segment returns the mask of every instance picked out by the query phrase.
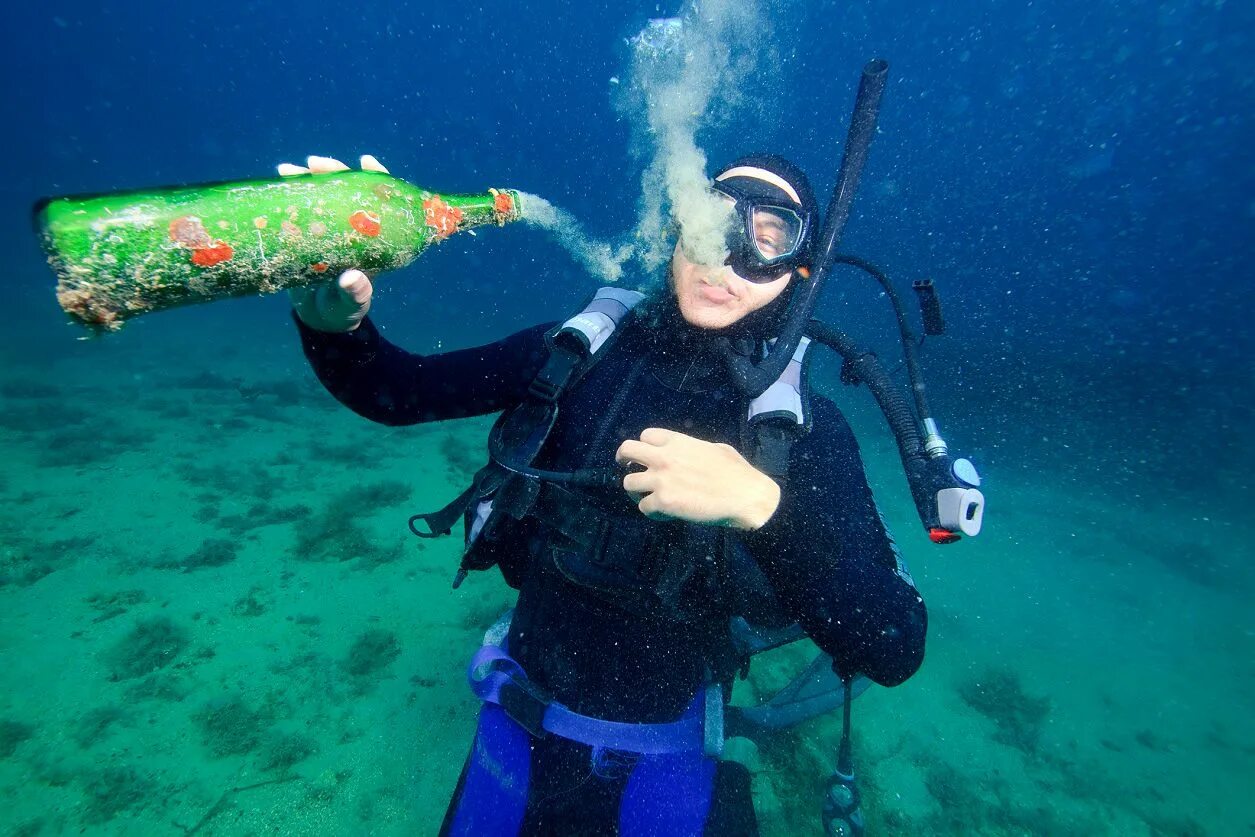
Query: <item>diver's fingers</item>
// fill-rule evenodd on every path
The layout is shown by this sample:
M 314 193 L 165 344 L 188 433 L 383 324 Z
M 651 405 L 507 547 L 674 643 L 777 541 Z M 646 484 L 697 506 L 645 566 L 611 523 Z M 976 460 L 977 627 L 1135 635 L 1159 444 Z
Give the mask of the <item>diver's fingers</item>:
M 358 306 L 364 305 L 370 301 L 373 291 L 373 287 L 369 278 L 363 271 L 356 269 L 351 269 L 342 273 L 336 282 L 342 294 Z
M 662 502 L 659 498 L 657 493 L 653 493 L 644 497 L 638 504 L 638 508 L 645 516 L 655 520 L 662 520 L 675 519 L 674 516 L 664 511 Z
M 317 174 L 330 173 L 349 170 L 349 168 L 346 164 L 335 158 L 311 155 L 307 159 L 307 165 L 312 173 Z
M 661 464 L 661 460 L 658 454 L 657 446 L 633 439 L 628 439 L 622 443 L 616 452 L 616 462 L 622 465 L 636 463 L 647 467 L 654 467 Z
M 640 440 L 647 444 L 655 446 L 662 446 L 673 440 L 675 437 L 683 435 L 676 432 L 662 428 L 654 427 L 644 429 L 640 435 Z
M 281 163 L 276 167 L 280 176 L 287 177 L 313 173 L 318 174 L 332 173 L 349 170 L 349 166 L 336 158 L 317 156 L 308 156 L 306 167 L 289 163 Z M 374 155 L 361 155 L 360 162 L 361 170 L 383 173 L 390 173 Z
M 655 475 L 645 470 L 645 472 L 633 472 L 626 475 L 623 480 L 623 486 L 626 491 L 634 496 L 639 495 L 643 496 L 656 490 L 658 481 Z

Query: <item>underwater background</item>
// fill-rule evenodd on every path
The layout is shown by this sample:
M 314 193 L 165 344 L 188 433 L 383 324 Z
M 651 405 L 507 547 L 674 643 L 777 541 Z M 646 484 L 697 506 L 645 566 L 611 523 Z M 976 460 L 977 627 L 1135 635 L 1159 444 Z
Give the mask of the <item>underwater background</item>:
M 370 424 L 337 405 L 307 370 L 283 295 L 157 313 L 96 341 L 65 321 L 28 218 L 39 196 L 263 176 L 308 154 L 377 156 L 397 175 L 429 188 L 466 192 L 507 185 L 545 196 L 612 241 L 634 226 L 642 166 L 632 116 L 614 103 L 630 39 L 649 19 L 681 13 L 678 3 L 537 2 L 301 4 L 39 3 L 6 8 L 0 33 L 7 171 L 0 180 L 0 242 L 6 255 L 0 353 L 0 833 L 24 834 L 435 834 L 470 743 L 477 705 L 465 686 L 464 663 L 511 596 L 497 576 L 481 573 L 451 592 L 460 539 L 416 543 L 406 517 L 442 506 L 481 465 L 489 418 L 397 429 Z M 950 330 L 923 347 L 931 398 L 947 439 L 982 470 L 989 509 L 979 538 L 936 548 L 919 528 L 889 435 L 866 392 L 843 387 L 831 357 L 814 376 L 854 422 L 875 490 L 931 611 L 928 660 L 904 687 L 871 690 L 854 704 L 855 750 L 870 834 L 1249 834 L 1255 826 L 1255 662 L 1251 428 L 1255 426 L 1250 301 L 1255 225 L 1255 4 L 1070 0 L 1021 4 L 889 1 L 765 5 L 774 71 L 745 82 L 748 101 L 697 136 L 713 166 L 757 148 L 793 157 L 828 194 L 861 65 L 875 55 L 892 64 L 879 129 L 843 249 L 882 264 L 902 287 L 923 276 L 938 282 Z M 598 283 L 543 232 L 517 225 L 454 238 L 378 284 L 373 316 L 392 341 L 421 354 L 478 344 L 574 311 Z M 818 834 L 823 779 L 834 766 L 840 721 L 835 715 L 736 753 L 750 765 L 763 834 Z M 880 290 L 852 271 L 831 281 L 820 312 L 897 362 L 895 328 Z M 749 703 L 783 684 L 810 653 L 799 646 L 758 661 L 735 700 Z

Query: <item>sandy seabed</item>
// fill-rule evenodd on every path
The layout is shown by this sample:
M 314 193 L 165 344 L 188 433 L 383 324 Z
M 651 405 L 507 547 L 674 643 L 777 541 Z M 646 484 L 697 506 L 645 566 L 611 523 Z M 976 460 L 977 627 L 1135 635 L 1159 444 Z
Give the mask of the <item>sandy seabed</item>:
M 487 418 L 395 430 L 371 424 L 338 407 L 307 370 L 292 334 L 255 353 L 241 340 L 230 351 L 201 351 L 170 341 L 157 353 L 139 337 L 122 336 L 48 352 L 14 348 L 0 367 L 0 744 L 1 832 L 15 834 L 435 834 L 470 742 L 477 706 L 465 685 L 464 667 L 484 630 L 512 601 L 496 574 L 477 574 L 453 592 L 460 537 L 418 542 L 405 528 L 410 513 L 437 509 L 465 485 L 482 460 Z M 1131 481 L 1026 463 L 1022 446 L 991 452 L 987 532 L 974 541 L 938 550 L 919 532 L 890 445 L 864 405 L 850 408 L 879 495 L 931 611 L 928 659 L 918 676 L 899 689 L 871 689 L 855 706 L 856 755 L 871 834 L 1241 834 L 1255 827 L 1255 737 L 1249 521 L 1210 517 L 1190 498 L 1142 492 Z M 758 746 L 737 739 L 728 750 L 750 766 L 764 835 L 818 834 L 823 780 L 834 764 L 840 718 L 830 716 Z M 815 650 L 799 645 L 758 660 L 735 700 L 754 701 L 782 685 Z M 1099 436 L 1082 454 L 1108 455 Z

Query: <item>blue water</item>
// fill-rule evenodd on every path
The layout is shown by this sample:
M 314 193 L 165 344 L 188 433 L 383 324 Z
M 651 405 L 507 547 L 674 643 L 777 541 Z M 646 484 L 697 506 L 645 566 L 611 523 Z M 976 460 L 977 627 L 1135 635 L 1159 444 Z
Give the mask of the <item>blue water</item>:
M 316 387 L 300 356 L 282 297 L 241 300 L 153 315 L 102 341 L 81 342 L 62 316 L 27 216 L 39 196 L 268 175 L 278 162 L 372 153 L 407 180 L 452 192 L 504 185 L 543 195 L 610 240 L 634 225 L 641 161 L 632 154 L 632 120 L 614 107 L 612 78 L 625 76 L 628 38 L 649 18 L 679 13 L 676 3 L 301 4 L 25 4 L 6 12 L 0 51 L 8 169 L 0 180 L 0 240 L 8 257 L 0 370 L 1 660 L 20 677 L 0 691 L 0 786 L 26 802 L 0 813 L 4 831 L 183 833 L 245 833 L 264 828 L 331 833 L 434 833 L 464 753 L 475 709 L 459 685 L 461 661 L 494 608 L 447 594 L 448 550 L 418 560 L 396 523 L 414 505 L 438 505 L 480 457 L 480 424 L 395 433 L 345 416 Z M 927 665 L 903 688 L 859 700 L 870 821 L 882 833 L 1247 833 L 1255 824 L 1248 789 L 1255 773 L 1250 496 L 1255 385 L 1248 302 L 1255 223 L 1255 5 L 1237 2 L 781 3 L 772 7 L 773 74 L 745 82 L 749 106 L 698 137 L 713 165 L 759 148 L 793 157 L 825 195 L 831 187 L 860 66 L 876 55 L 892 64 L 878 133 L 844 248 L 882 264 L 900 283 L 931 276 L 941 288 L 950 334 L 925 346 L 932 400 L 950 439 L 989 476 L 987 533 L 941 551 L 922 539 L 887 441 L 863 394 L 838 390 L 833 368 L 819 376 L 848 400 L 875 483 L 935 617 Z M 421 353 L 481 343 L 567 311 L 596 285 L 550 238 L 521 225 L 452 240 L 379 288 L 375 315 L 394 341 Z M 367 572 L 283 558 L 307 522 L 233 531 L 230 519 L 287 503 L 321 519 L 327 500 L 359 485 L 378 502 L 365 530 L 381 552 Z M 761 754 L 755 788 L 764 834 L 816 829 L 815 779 L 835 746 L 832 727 L 819 725 Z M 166 614 L 189 636 L 181 672 L 138 692 L 110 675 L 109 656 L 133 627 Z M 269 699 L 291 676 L 312 684 L 355 637 L 375 626 L 393 632 L 401 648 L 366 695 L 342 684 L 311 690 L 300 705 Z M 832 282 L 821 312 L 894 358 L 887 303 L 856 274 Z M 191 574 L 168 568 L 213 536 L 242 541 L 238 558 Z M 1024 711 L 994 718 L 967 687 L 993 673 Z M 256 722 L 226 743 L 211 737 L 213 710 L 238 697 Z M 482 598 L 505 607 L 509 593 L 485 579 Z

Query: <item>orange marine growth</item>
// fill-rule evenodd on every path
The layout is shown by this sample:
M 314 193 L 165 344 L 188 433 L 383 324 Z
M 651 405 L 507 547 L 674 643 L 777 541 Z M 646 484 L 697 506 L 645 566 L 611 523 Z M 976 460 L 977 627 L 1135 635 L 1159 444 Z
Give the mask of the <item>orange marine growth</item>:
M 511 195 L 507 192 L 497 192 L 494 198 L 494 209 L 496 213 L 503 215 L 510 215 L 513 211 L 513 200 Z
M 316 273 L 320 274 L 326 272 L 329 267 L 328 263 L 324 262 L 318 262 L 311 265 L 311 269 Z
M 193 249 L 192 260 L 193 264 L 203 267 L 210 267 L 229 260 L 234 256 L 233 248 L 227 243 L 221 240 L 217 240 L 208 246 Z
M 210 267 L 231 259 L 234 254 L 233 248 L 227 243 L 221 240 L 213 240 L 206 231 L 200 218 L 193 216 L 182 216 L 171 221 L 169 227 L 170 238 L 179 245 L 192 250 L 191 262 L 199 267 Z
M 464 213 L 461 209 L 449 206 L 438 195 L 434 195 L 422 202 L 426 225 L 432 228 L 436 239 L 441 240 L 457 232 L 458 224 L 462 221 Z
M 379 217 L 371 214 L 365 210 L 358 210 L 350 215 L 349 220 L 350 226 L 358 232 L 366 236 L 375 237 L 379 236 L 381 231 L 381 226 Z

